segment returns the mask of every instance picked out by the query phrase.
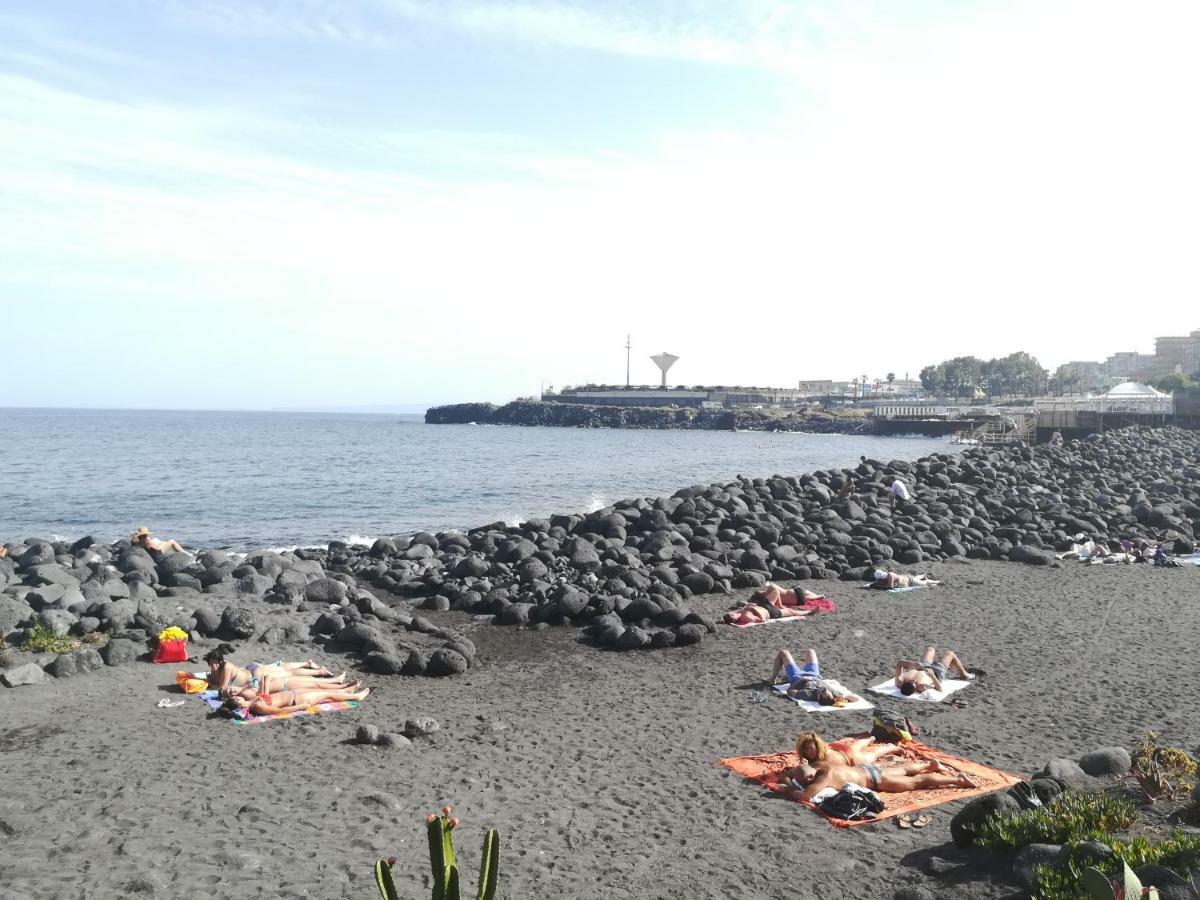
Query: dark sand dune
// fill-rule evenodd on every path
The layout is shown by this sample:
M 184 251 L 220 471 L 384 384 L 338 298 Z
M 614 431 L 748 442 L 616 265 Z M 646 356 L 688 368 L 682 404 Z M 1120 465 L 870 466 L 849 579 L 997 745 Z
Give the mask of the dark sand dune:
M 904 832 L 887 823 L 841 832 L 800 806 L 774 798 L 714 764 L 718 757 L 786 749 L 798 731 L 815 725 L 832 737 L 862 729 L 866 714 L 808 715 L 782 700 L 750 704 L 750 688 L 767 674 L 772 648 L 818 646 L 826 672 L 858 691 L 886 675 L 892 660 L 930 639 L 990 673 L 962 694 L 967 709 L 903 704 L 929 732 L 929 744 L 1025 775 L 1056 755 L 1075 757 L 1099 745 L 1124 744 L 1148 728 L 1193 751 L 1200 742 L 1197 690 L 1199 571 L 1078 565 L 1046 569 L 977 561 L 935 567 L 946 586 L 904 594 L 880 594 L 841 582 L 818 582 L 839 605 L 837 614 L 741 631 L 725 628 L 704 646 L 653 653 L 615 654 L 577 645 L 575 629 L 532 632 L 465 626 L 480 650 L 481 666 L 457 679 L 367 678 L 376 691 L 359 710 L 248 728 L 210 719 L 197 699 L 173 709 L 155 708 L 176 667 L 126 666 L 66 682 L 0 691 L 0 898 L 237 897 L 369 898 L 376 895 L 370 871 L 375 857 L 395 854 L 404 893 L 421 897 L 428 879 L 422 816 L 449 802 L 464 821 L 460 834 L 466 873 L 473 884 L 483 829 L 498 826 L 503 838 L 501 892 L 504 897 L 756 897 L 887 898 L 902 884 L 918 880 L 941 897 L 1014 897 L 1015 887 L 976 880 L 968 871 L 946 881 L 918 874 L 930 854 L 960 859 L 946 844 L 953 805 L 935 809 L 932 827 Z M 348 743 L 360 722 L 395 731 L 412 716 L 434 716 L 443 728 L 409 750 L 382 750 Z M 716 613 L 732 598 L 709 596 L 696 605 Z

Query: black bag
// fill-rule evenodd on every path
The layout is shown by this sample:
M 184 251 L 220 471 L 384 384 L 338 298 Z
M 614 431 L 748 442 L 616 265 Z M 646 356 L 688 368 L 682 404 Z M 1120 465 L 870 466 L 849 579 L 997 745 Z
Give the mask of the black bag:
M 828 797 L 819 804 L 820 811 L 831 817 L 850 821 L 875 819 L 885 808 L 884 804 L 873 791 L 853 784 L 844 787 L 835 794 Z

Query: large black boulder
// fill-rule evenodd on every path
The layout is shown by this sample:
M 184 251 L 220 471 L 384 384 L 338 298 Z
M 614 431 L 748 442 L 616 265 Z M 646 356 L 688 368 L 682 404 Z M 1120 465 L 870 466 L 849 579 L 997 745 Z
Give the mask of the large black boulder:
M 435 651 L 430 655 L 426 670 L 426 674 L 437 677 L 441 677 L 461 674 L 467 671 L 468 665 L 467 660 L 460 654 L 452 650 L 444 648 Z
M 218 633 L 230 639 L 247 639 L 254 635 L 256 624 L 255 618 L 251 612 L 243 608 L 228 606 L 223 612 Z
M 984 820 L 991 816 L 1017 814 L 1020 810 L 1017 801 L 1005 792 L 997 792 L 970 800 L 952 819 L 950 825 L 951 836 L 955 844 L 960 847 L 967 847 L 974 843 L 977 830 Z

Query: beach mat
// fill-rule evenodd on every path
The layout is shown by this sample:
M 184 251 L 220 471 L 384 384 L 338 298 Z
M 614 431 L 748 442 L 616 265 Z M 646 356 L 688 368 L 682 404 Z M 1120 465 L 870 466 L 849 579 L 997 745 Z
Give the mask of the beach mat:
M 776 619 L 769 619 L 762 621 L 747 623 L 725 623 L 737 628 L 746 628 L 755 627 L 761 625 L 769 625 L 787 622 L 793 622 L 802 621 L 810 617 L 811 613 L 806 615 L 781 617 Z
M 977 788 L 947 788 L 899 793 L 877 793 L 885 808 L 874 820 L 843 820 L 821 813 L 833 826 L 846 828 L 870 824 L 905 813 L 1003 790 L 1024 779 L 1018 776 L 949 754 L 916 742 L 903 744 L 899 755 L 911 759 L 936 759 L 970 776 L 977 784 Z M 797 756 L 793 751 L 758 756 L 736 757 L 718 760 L 719 764 L 756 783 L 782 794 L 785 773 L 797 764 Z M 820 813 L 817 805 L 804 801 L 796 801 Z
M 900 700 L 911 701 L 941 702 L 954 693 L 972 684 L 972 681 L 947 679 L 942 679 L 943 691 L 936 691 L 931 688 L 919 693 L 908 695 L 902 695 L 893 678 L 870 688 L 872 692 Z
M 318 704 L 301 710 L 265 716 L 248 714 L 232 717 L 228 720 L 237 725 L 261 724 L 267 722 L 323 713 L 358 708 L 359 701 L 338 701 Z M 216 691 L 209 691 L 198 695 L 214 712 L 221 707 L 222 702 L 216 695 Z
M 772 686 L 773 691 L 800 706 L 807 711 L 814 712 L 868 711 L 874 708 L 870 702 L 864 699 L 842 706 L 823 706 L 815 701 L 803 700 L 793 697 L 788 697 L 786 693 L 790 685 L 786 684 L 778 684 Z M 824 679 L 825 683 L 845 689 L 840 683 L 832 679 Z

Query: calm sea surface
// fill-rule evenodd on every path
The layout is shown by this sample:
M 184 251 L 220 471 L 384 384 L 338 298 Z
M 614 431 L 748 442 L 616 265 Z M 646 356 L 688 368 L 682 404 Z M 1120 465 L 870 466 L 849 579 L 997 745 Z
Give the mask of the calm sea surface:
M 790 475 L 856 464 L 859 456 L 911 459 L 949 446 L 945 440 L 788 434 L 457 426 L 425 426 L 419 417 L 344 414 L 33 410 L 0 410 L 0 541 L 39 536 L 116 538 L 142 525 L 189 545 L 245 549 L 325 543 L 332 539 L 368 540 L 378 535 L 469 527 L 554 513 L 595 510 L 621 498 L 666 495 L 690 484 L 778 474 Z

